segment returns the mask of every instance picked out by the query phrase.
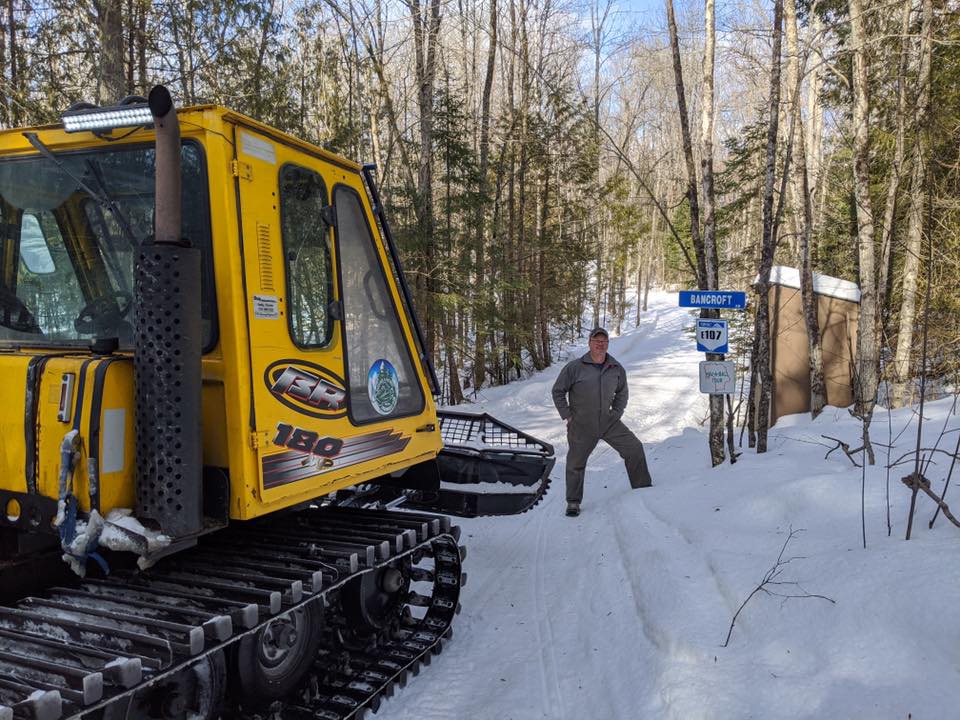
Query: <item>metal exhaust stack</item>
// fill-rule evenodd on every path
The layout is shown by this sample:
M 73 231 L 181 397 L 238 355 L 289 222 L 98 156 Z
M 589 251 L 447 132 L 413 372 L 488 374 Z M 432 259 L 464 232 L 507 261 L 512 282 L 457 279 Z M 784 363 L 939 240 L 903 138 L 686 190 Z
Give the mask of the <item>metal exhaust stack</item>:
M 136 272 L 134 369 L 136 402 L 137 517 L 157 522 L 163 533 L 175 539 L 198 534 L 202 527 L 201 360 L 201 253 L 181 236 L 180 128 L 172 98 L 164 86 L 153 87 L 148 100 L 156 131 L 154 239 L 141 245 Z

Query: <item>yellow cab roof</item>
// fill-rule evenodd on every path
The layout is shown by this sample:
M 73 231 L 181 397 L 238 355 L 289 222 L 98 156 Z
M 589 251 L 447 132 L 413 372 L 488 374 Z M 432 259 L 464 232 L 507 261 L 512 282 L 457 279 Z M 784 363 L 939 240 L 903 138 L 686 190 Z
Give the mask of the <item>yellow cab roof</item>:
M 362 165 L 238 112 L 213 104 L 205 104 L 176 109 L 184 137 L 204 130 L 224 134 L 225 124 L 236 124 L 260 133 L 279 143 L 294 147 L 355 171 L 360 172 Z M 66 133 L 62 122 L 40 126 L 0 129 L 0 157 L 36 152 L 25 134 L 34 132 L 44 144 L 58 150 L 75 150 L 103 144 L 103 140 L 88 131 Z M 154 139 L 153 128 L 138 128 L 122 127 L 109 131 L 111 139 L 118 142 L 141 142 Z

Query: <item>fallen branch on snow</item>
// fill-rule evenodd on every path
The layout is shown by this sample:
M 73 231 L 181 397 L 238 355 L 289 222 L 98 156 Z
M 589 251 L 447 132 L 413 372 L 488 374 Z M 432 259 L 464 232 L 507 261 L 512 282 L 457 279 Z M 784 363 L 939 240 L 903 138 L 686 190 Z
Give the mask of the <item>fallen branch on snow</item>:
M 723 647 L 728 646 L 735 624 L 740 614 L 748 603 L 756 594 L 761 593 L 782 598 L 783 604 L 790 599 L 803 598 L 819 598 L 835 604 L 835 600 L 826 596 L 807 592 L 797 581 L 783 581 L 778 579 L 788 564 L 794 560 L 805 558 L 796 556 L 784 559 L 784 553 L 790 541 L 804 529 L 796 530 L 790 527 L 788 536 L 785 541 L 774 565 L 767 571 L 762 580 L 751 592 L 738 609 L 732 618 Z M 795 593 L 772 590 L 771 587 L 793 587 L 800 591 Z
M 831 454 L 838 449 L 842 449 L 848 458 L 856 468 L 861 466 L 854 460 L 853 455 L 864 450 L 865 446 L 863 445 L 853 450 L 850 449 L 849 444 L 839 439 L 830 436 L 822 435 L 820 436 L 824 438 L 835 442 L 838 444 L 827 452 L 824 459 L 828 458 L 830 454 Z
M 912 473 L 900 479 L 902 483 L 915 492 L 918 490 L 923 492 L 931 498 L 938 506 L 946 518 L 956 526 L 960 528 L 960 521 L 952 515 L 946 503 L 934 492 L 930 489 L 930 481 L 921 474 Z

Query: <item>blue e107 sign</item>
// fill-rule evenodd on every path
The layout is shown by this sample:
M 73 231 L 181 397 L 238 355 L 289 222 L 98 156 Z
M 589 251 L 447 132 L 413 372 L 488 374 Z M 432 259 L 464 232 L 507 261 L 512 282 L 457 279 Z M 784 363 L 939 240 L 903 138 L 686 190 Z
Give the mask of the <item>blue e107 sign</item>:
M 679 292 L 679 307 L 719 309 L 742 309 L 746 307 L 746 293 L 741 291 L 711 291 L 685 290 Z
M 706 353 L 728 353 L 728 321 L 720 319 L 702 319 L 697 319 L 696 328 L 697 350 Z

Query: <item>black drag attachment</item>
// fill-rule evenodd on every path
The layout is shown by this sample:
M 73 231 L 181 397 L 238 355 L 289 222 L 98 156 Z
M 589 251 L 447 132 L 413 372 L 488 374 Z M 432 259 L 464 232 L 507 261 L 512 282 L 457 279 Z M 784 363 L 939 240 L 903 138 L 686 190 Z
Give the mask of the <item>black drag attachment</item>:
M 404 506 L 467 517 L 518 514 L 526 511 L 538 504 L 549 488 L 551 471 L 555 462 L 554 447 L 486 414 L 474 414 L 441 410 L 438 415 L 444 446 L 436 460 L 442 486 L 438 491 L 415 494 Z

